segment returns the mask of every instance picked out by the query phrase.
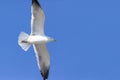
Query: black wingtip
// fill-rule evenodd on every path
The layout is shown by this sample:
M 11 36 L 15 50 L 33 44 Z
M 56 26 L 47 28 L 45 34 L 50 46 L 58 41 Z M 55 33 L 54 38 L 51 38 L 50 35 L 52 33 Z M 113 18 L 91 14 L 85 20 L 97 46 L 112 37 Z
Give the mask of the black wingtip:
M 32 0 L 32 6 L 35 2 L 36 5 L 40 6 L 41 9 L 41 6 L 38 1 L 39 0 Z
M 49 69 L 46 69 L 43 73 L 41 70 L 41 74 L 43 78 L 43 80 L 47 80 L 48 78 L 49 73 Z

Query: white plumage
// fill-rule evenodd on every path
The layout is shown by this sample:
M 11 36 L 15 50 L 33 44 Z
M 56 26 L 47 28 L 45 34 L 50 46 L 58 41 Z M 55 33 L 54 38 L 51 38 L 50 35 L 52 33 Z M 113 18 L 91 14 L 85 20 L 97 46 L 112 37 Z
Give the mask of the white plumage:
M 36 4 L 36 2 L 33 2 L 32 5 L 32 9 L 31 10 L 32 14 L 31 25 L 31 34 L 39 35 L 43 35 L 44 37 L 44 23 L 45 17 L 44 13 L 39 4 Z
M 24 32 L 21 32 L 19 36 L 18 43 L 24 51 L 27 51 L 29 48 L 31 44 L 33 44 L 34 50 L 35 51 L 38 64 L 38 66 L 41 72 L 42 76 L 44 80 L 47 80 L 49 72 L 50 64 L 50 58 L 46 47 L 46 43 L 49 42 L 55 41 L 55 40 L 49 37 L 46 37 L 44 33 L 44 24 L 45 16 L 43 11 L 40 5 L 37 0 L 32 0 L 32 6 L 31 10 L 32 14 L 31 21 L 31 32 L 30 36 Z

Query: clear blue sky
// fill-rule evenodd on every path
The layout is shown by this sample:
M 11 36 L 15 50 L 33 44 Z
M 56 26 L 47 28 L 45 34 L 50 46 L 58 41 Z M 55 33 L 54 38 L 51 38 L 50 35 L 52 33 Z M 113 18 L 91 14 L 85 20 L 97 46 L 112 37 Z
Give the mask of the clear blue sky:
M 47 45 L 51 58 L 51 67 L 50 71 L 49 80 L 120 80 L 120 5 L 120 1 L 118 0 L 38 0 L 41 4 L 46 16 L 45 27 L 45 31 L 46 35 L 50 36 L 58 40 L 57 41 L 56 43 L 50 43 Z M 32 47 L 26 52 L 25 52 L 17 45 L 18 36 L 21 31 L 26 31 L 24 32 L 30 33 L 31 5 L 31 0 L 1 0 L 0 3 L 0 59 L 0 80 L 42 80 L 41 76 L 38 69 L 34 52 Z

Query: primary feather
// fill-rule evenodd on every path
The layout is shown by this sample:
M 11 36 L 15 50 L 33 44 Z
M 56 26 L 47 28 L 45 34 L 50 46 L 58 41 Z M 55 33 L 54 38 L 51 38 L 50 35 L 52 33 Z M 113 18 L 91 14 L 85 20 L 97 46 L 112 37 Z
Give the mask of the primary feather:
M 32 0 L 32 7 L 31 11 L 32 13 L 31 26 L 31 34 L 34 35 L 44 35 L 44 24 L 45 16 L 43 11 L 40 5 L 37 0 Z

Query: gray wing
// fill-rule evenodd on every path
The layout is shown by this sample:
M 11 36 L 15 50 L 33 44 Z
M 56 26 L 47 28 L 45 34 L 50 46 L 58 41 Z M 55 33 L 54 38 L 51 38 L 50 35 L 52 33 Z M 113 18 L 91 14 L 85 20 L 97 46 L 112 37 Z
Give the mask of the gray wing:
M 32 6 L 31 10 L 32 14 L 31 23 L 31 34 L 38 35 L 44 35 L 44 24 L 45 16 L 43 11 L 40 5 L 37 0 L 32 0 Z
M 48 77 L 50 64 L 50 59 L 46 46 L 46 44 L 34 44 L 33 47 L 34 47 L 34 51 L 35 51 L 38 64 L 39 68 L 44 79 L 47 79 Z

